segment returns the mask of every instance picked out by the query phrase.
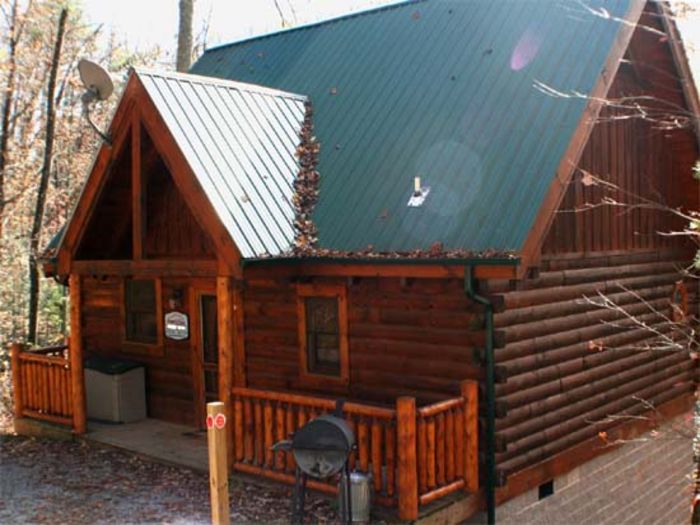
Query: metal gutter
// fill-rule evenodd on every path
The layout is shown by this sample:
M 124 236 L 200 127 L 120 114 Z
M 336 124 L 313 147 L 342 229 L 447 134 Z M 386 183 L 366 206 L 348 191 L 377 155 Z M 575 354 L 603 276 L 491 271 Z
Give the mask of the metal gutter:
M 309 264 L 342 264 L 399 265 L 428 266 L 432 265 L 463 266 L 471 268 L 475 266 L 518 266 L 520 262 L 520 257 L 468 258 L 409 258 L 403 257 L 399 258 L 383 257 L 360 257 L 356 258 L 350 257 L 269 257 L 271 258 L 241 259 L 241 267 L 256 266 L 289 265 L 302 263 Z
M 464 288 L 467 297 L 485 307 L 485 326 L 486 336 L 485 340 L 486 388 L 487 419 L 486 424 L 486 493 L 487 521 L 488 525 L 495 525 L 495 494 L 496 476 L 495 453 L 495 369 L 493 305 L 488 298 L 479 295 L 475 289 L 475 279 L 473 275 L 473 265 L 465 265 Z

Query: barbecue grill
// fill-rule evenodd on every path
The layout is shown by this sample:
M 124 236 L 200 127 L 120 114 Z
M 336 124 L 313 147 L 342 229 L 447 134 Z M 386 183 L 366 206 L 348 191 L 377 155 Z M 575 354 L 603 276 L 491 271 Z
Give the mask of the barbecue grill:
M 307 477 L 324 480 L 340 474 L 346 496 L 344 500 L 346 523 L 351 523 L 350 492 L 350 476 L 348 458 L 355 446 L 355 437 L 347 422 L 337 415 L 342 414 L 342 402 L 338 402 L 335 415 L 324 415 L 312 420 L 294 433 L 290 439 L 278 442 L 271 448 L 276 451 L 283 450 L 291 452 L 296 462 L 296 478 L 295 487 L 292 503 L 292 524 L 303 523 L 304 515 L 304 507 Z

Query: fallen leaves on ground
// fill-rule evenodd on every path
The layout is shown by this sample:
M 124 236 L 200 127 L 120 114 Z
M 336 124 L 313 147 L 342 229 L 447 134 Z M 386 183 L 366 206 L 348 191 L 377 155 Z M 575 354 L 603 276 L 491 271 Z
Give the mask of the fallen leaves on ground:
M 0 523 L 128 524 L 144 523 L 195 524 L 211 523 L 207 474 L 153 462 L 127 452 L 81 441 L 55 441 L 0 434 Z M 231 517 L 232 523 L 289 523 L 292 493 L 290 487 L 259 484 L 232 477 L 230 489 Z M 332 502 L 311 494 L 306 503 L 307 522 L 330 523 L 337 521 Z

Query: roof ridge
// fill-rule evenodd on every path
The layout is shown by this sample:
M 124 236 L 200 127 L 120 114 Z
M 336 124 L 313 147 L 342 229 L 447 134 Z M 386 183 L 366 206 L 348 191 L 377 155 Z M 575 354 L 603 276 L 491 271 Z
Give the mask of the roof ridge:
M 262 34 L 214 46 L 205 50 L 200 58 L 211 51 L 217 51 L 229 47 L 236 46 L 281 35 L 310 29 L 321 26 L 359 17 L 377 14 L 381 12 L 395 9 L 409 5 L 423 3 L 429 0 L 398 0 L 396 2 L 337 16 L 323 20 Z
M 253 93 L 281 98 L 288 98 L 301 101 L 308 101 L 308 96 L 302 94 L 294 93 L 256 84 L 225 79 L 191 73 L 183 73 L 172 71 L 157 70 L 148 68 L 137 67 L 132 69 L 137 75 L 156 76 L 202 84 L 207 84 L 230 88 Z

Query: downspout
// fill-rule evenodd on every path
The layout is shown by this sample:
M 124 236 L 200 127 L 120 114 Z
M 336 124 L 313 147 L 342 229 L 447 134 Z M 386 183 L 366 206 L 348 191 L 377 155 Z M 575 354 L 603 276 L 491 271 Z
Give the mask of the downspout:
M 493 304 L 486 298 L 478 294 L 475 289 L 476 281 L 473 274 L 474 266 L 466 264 L 464 278 L 464 290 L 467 297 L 473 301 L 485 307 L 485 354 L 486 376 L 486 388 L 485 395 L 487 408 L 486 413 L 487 417 L 486 424 L 486 484 L 485 491 L 487 511 L 487 525 L 495 525 L 495 493 L 496 475 L 495 452 L 495 371 L 494 338 Z

